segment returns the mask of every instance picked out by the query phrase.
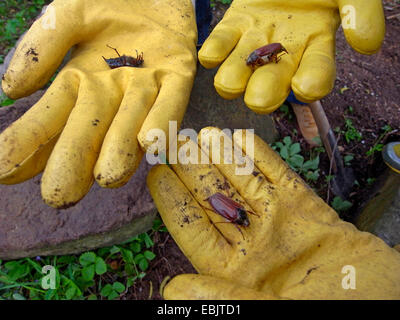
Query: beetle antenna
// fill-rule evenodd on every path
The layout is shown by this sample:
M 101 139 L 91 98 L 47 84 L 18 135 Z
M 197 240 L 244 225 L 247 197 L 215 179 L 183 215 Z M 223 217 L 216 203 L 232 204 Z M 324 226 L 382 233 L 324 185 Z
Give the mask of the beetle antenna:
M 107 48 L 108 47 L 112 49 L 117 53 L 119 57 L 121 57 L 117 49 L 113 47 L 111 47 L 111 46 L 107 44 Z

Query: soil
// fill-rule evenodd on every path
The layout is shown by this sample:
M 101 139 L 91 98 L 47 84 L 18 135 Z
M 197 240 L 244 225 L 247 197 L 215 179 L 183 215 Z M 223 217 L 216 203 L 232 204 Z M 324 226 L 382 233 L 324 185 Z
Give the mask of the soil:
M 345 118 L 351 119 L 355 128 L 361 133 L 362 137 L 361 141 L 347 143 L 342 133 L 338 135 L 338 145 L 342 156 L 351 154 L 355 157 L 350 164 L 355 173 L 359 186 L 354 188 L 348 200 L 353 203 L 352 208 L 340 216 L 345 220 L 350 221 L 369 199 L 374 185 L 368 182 L 378 178 L 385 168 L 379 152 L 372 157 L 366 157 L 366 152 L 376 143 L 378 138 L 382 133 L 382 127 L 389 124 L 392 130 L 385 135 L 380 142 L 384 144 L 391 141 L 400 140 L 400 83 L 399 79 L 400 61 L 400 5 L 398 1 L 383 1 L 385 6 L 386 26 L 386 36 L 382 48 L 377 54 L 370 56 L 361 55 L 353 50 L 347 43 L 341 29 L 337 34 L 337 77 L 334 89 L 331 94 L 321 100 L 332 128 L 340 127 L 343 131 Z M 157 258 L 152 262 L 145 278 L 132 287 L 122 299 L 149 299 L 150 281 L 153 287 L 153 293 L 150 299 L 160 299 L 159 286 L 163 279 L 183 273 L 197 273 L 180 250 L 170 235 L 166 233 L 159 233 L 155 242 Z M 321 177 L 313 186 L 317 193 L 329 203 L 333 197 L 324 178 L 329 172 L 330 162 L 326 153 L 320 153 L 320 167 Z M 278 110 L 271 115 L 277 123 L 277 128 L 281 136 L 293 135 L 293 130 L 300 132 L 293 112 L 291 121 Z M 213 14 L 212 28 L 216 25 L 223 15 L 228 5 L 216 4 Z M 311 151 L 309 146 L 299 134 L 295 139 L 300 142 L 304 153 Z M 353 112 L 349 112 L 349 107 L 353 107 Z

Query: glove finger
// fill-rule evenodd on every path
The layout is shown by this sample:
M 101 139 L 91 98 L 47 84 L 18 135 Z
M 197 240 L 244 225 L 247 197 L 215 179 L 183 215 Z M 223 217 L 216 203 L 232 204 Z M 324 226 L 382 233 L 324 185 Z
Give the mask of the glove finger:
M 225 239 L 213 226 L 207 214 L 199 204 L 188 189 L 173 171 L 167 165 L 160 165 L 152 168 L 149 173 L 147 179 L 148 186 L 153 199 L 166 226 L 184 254 L 192 263 L 196 270 L 207 273 L 214 269 L 223 270 L 226 263 L 230 257 L 230 252 Z M 204 252 L 209 253 L 209 259 L 204 259 Z
M 218 66 L 222 62 L 223 62 L 233 49 L 235 47 L 241 36 L 241 32 L 239 28 L 234 24 L 230 22 L 228 18 L 224 18 L 214 29 L 204 43 L 199 51 L 198 56 L 200 62 L 204 67 L 209 69 Z
M 310 42 L 304 53 L 297 71 L 292 80 L 292 89 L 298 99 L 304 102 L 312 102 L 320 99 L 330 93 L 334 86 L 336 69 L 335 64 L 335 56 L 334 39 L 327 39 L 325 34 L 323 39 L 316 39 Z
M 168 283 L 164 289 L 163 296 L 166 300 L 274 300 L 280 299 L 271 293 L 267 293 L 255 290 L 234 284 L 230 281 L 204 275 L 190 274 L 183 274 L 175 277 Z
M 298 64 L 288 55 L 282 57 L 278 63 L 274 63 L 272 62 L 257 69 L 252 75 L 247 86 L 244 101 L 249 108 L 258 113 L 270 113 L 276 110 L 286 99 L 290 92 L 290 85 L 292 77 Z
M 94 170 L 94 175 L 96 180 L 100 186 L 113 188 L 121 186 L 127 182 L 137 169 L 143 156 L 143 152 L 140 147 L 137 138 L 138 133 L 157 95 L 158 89 L 154 79 L 149 79 L 147 70 L 136 69 L 129 82 L 128 87 L 118 111 L 108 131 L 103 143 L 99 157 Z M 142 86 L 144 82 L 147 86 Z
M 242 132 L 238 131 L 234 133 L 233 138 L 234 142 L 241 147 L 244 152 L 249 156 L 253 153 L 254 155 L 254 165 L 260 170 L 267 180 L 271 182 L 274 185 L 287 186 L 291 186 L 295 183 L 297 185 L 305 185 L 299 176 L 293 172 L 282 158 L 266 143 L 257 135 L 247 131 L 245 135 Z M 248 146 L 250 146 L 252 150 L 247 150 Z
M 138 134 L 138 140 L 142 148 L 146 150 L 154 143 L 148 136 L 152 129 L 156 129 L 165 133 L 168 139 L 169 126 L 171 121 L 175 121 L 179 127 L 185 113 L 189 101 L 191 89 L 193 84 L 193 75 L 184 76 L 176 74 L 166 76 L 166 78 L 161 80 L 161 87 L 157 97 Z
M 232 139 L 220 129 L 211 127 L 207 127 L 200 130 L 199 141 L 203 151 L 207 154 L 214 165 L 223 176 L 228 185 L 231 186 L 231 190 L 236 190 L 241 196 L 235 196 L 235 200 L 243 204 L 248 213 L 248 218 L 251 224 L 244 229 L 244 234 L 251 239 L 255 235 L 261 232 L 260 229 L 263 229 L 263 225 L 260 220 L 260 215 L 263 215 L 265 203 L 271 201 L 270 196 L 273 186 L 263 175 L 258 168 L 256 168 L 252 159 L 248 156 L 242 154 L 242 149 L 239 144 L 234 143 Z M 249 195 L 253 193 L 259 196 L 262 191 L 264 191 L 263 201 L 259 201 L 259 197 L 254 201 L 254 197 Z M 215 157 L 218 153 L 221 160 Z M 224 144 L 220 144 L 223 138 Z M 249 199 L 253 200 L 249 203 Z
M 385 31 L 385 19 L 381 0 L 370 0 L 366 2 L 362 0 L 338 0 L 339 7 L 342 21 L 342 25 L 347 42 L 353 47 L 353 49 L 363 54 L 375 54 L 380 48 L 384 39 Z
M 82 30 L 76 20 L 70 18 L 79 16 L 74 11 L 69 2 L 61 1 L 56 1 L 49 5 L 45 14 L 38 19 L 31 27 L 18 46 L 7 70 L 3 77 L 2 86 L 3 90 L 9 98 L 17 99 L 31 94 L 45 85 L 49 80 L 61 63 L 68 50 L 75 42 L 73 38 L 76 34 L 82 34 Z
M 233 99 L 238 97 L 243 94 L 245 90 L 250 77 L 252 75 L 253 71 L 251 67 L 247 66 L 246 61 L 251 52 L 260 47 L 268 43 L 268 36 L 258 30 L 248 30 L 242 37 L 233 51 L 220 67 L 214 79 L 214 85 L 219 95 L 226 99 Z
M 59 74 L 53 83 L 40 100 L 21 117 L 1 133 L 0 138 L 0 183 L 4 183 L 9 184 L 22 182 L 31 178 L 43 170 L 46 164 L 48 158 L 64 126 L 75 103 L 77 94 L 79 81 L 76 75 L 71 72 L 65 72 Z M 63 92 L 61 96 L 58 92 Z
M 238 251 L 246 248 L 249 238 L 247 235 L 248 231 L 244 228 L 240 228 L 238 225 L 228 221 L 227 219 L 216 212 L 214 210 L 206 199 L 218 193 L 221 193 L 239 203 L 243 204 L 247 210 L 252 210 L 245 202 L 230 183 L 219 171 L 215 165 L 211 164 L 210 157 L 202 151 L 196 143 L 192 140 L 178 142 L 179 157 L 177 162 L 171 163 L 171 156 L 169 159 L 172 167 L 176 174 L 206 211 L 209 218 L 213 223 L 213 227 L 217 229 L 230 245 Z M 184 160 L 188 151 L 192 157 L 194 153 L 195 155 L 189 164 Z M 213 163 L 220 161 L 213 158 Z
M 104 137 L 121 102 L 123 93 L 118 86 L 118 80 L 122 78 L 121 69 L 105 72 L 112 72 L 111 76 L 107 77 L 100 73 L 97 78 L 82 78 L 76 104 L 69 117 L 65 127 L 49 159 L 42 177 L 41 191 L 43 199 L 48 205 L 58 208 L 66 208 L 73 205 L 86 195 L 93 182 L 93 171 Z M 100 95 L 99 88 L 107 88 L 108 90 Z

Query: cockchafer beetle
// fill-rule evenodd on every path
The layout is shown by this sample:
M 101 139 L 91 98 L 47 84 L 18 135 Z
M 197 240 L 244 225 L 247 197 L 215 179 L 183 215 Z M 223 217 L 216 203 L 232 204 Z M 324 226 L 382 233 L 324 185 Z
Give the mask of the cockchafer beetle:
M 281 58 L 282 54 L 288 54 L 288 51 L 279 43 L 272 43 L 265 46 L 259 48 L 252 52 L 247 59 L 245 63 L 253 68 L 267 64 L 273 61 L 277 64 Z M 280 56 L 279 54 L 283 52 Z
M 137 56 L 136 58 L 129 56 L 123 55 L 122 57 L 119 53 L 117 49 L 108 45 L 106 46 L 114 50 L 118 54 L 118 58 L 113 58 L 107 59 L 103 56 L 104 61 L 106 62 L 111 69 L 127 66 L 130 67 L 140 67 L 143 63 L 144 61 L 143 56 L 143 52 L 139 55 L 137 49 L 136 52 Z
M 240 232 L 244 238 L 243 234 L 238 226 L 248 227 L 250 224 L 247 214 L 248 213 L 258 216 L 255 212 L 247 211 L 240 203 L 236 202 L 230 198 L 221 193 L 217 192 L 211 196 L 206 199 L 213 209 L 213 211 L 220 215 L 228 220 L 227 223 L 233 223 Z M 223 223 L 222 221 L 218 223 Z

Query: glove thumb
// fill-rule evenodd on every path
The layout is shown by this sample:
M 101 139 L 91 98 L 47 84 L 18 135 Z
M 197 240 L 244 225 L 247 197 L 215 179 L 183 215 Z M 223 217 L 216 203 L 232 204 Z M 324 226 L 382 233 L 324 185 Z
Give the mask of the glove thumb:
M 342 25 L 347 42 L 351 45 L 353 49 L 363 54 L 375 54 L 380 48 L 384 39 L 385 31 L 385 19 L 381 0 L 338 0 L 338 4 L 342 21 Z
M 167 300 L 274 300 L 280 299 L 272 294 L 266 293 L 248 288 L 237 285 L 229 281 L 209 276 L 194 274 L 185 274 L 174 277 L 165 287 L 162 296 Z

